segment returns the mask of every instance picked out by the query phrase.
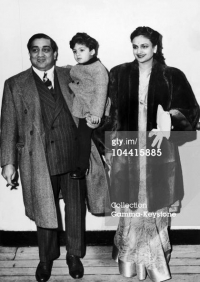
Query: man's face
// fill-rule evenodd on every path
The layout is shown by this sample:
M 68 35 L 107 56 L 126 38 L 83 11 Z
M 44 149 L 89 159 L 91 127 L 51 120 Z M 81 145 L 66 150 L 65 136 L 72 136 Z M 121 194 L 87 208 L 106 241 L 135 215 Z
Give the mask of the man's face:
M 44 71 L 46 71 L 52 68 L 55 63 L 55 61 L 57 57 L 57 52 L 53 52 L 51 45 L 51 43 L 49 39 L 41 38 L 39 39 L 35 39 L 32 43 L 32 45 L 30 49 L 30 60 L 33 66 L 39 70 Z

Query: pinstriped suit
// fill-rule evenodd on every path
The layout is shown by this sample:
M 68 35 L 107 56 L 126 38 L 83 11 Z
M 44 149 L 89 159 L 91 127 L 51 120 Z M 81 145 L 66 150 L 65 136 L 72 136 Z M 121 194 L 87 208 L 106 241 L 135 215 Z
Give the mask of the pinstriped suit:
M 48 89 L 44 84 L 38 76 L 33 72 L 41 103 L 42 115 L 45 128 L 47 158 L 49 166 L 50 175 L 55 175 L 65 173 L 75 169 L 76 164 L 77 150 L 77 128 L 69 110 L 64 100 L 59 84 L 56 73 L 56 71 L 54 77 L 54 90 L 56 97 L 56 102 Z
M 62 195 L 65 203 L 66 246 L 68 252 L 79 257 L 83 257 L 85 253 L 85 242 L 84 238 L 85 226 L 85 182 L 84 180 L 80 181 L 72 180 L 69 176 L 69 172 L 75 169 L 77 156 L 77 129 L 67 105 L 63 97 L 59 84 L 56 72 L 54 74 L 54 95 L 56 99 L 53 97 L 50 91 L 44 84 L 34 71 L 33 72 L 34 77 L 38 91 L 41 103 L 42 116 L 45 130 L 46 142 L 46 153 L 56 205 L 58 213 L 59 205 L 59 192 L 62 191 Z M 56 229 L 46 229 L 37 227 L 38 233 L 38 238 L 40 261 L 47 261 L 56 259 L 59 255 L 59 250 Z

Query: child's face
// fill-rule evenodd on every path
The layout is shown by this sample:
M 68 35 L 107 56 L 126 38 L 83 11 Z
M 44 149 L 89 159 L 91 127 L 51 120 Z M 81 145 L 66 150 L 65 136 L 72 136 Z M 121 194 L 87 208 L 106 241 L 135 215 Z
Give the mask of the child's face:
M 94 49 L 90 51 L 89 48 L 84 45 L 76 43 L 73 49 L 73 51 L 74 57 L 77 62 L 81 64 L 84 63 L 85 63 L 91 59 L 95 53 L 95 50 Z

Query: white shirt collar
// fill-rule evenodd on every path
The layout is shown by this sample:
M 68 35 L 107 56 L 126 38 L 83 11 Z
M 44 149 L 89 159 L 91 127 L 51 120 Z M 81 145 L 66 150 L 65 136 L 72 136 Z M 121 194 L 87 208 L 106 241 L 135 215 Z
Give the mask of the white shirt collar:
M 54 66 L 50 69 L 47 71 L 41 71 L 36 68 L 33 66 L 32 67 L 35 73 L 39 76 L 42 81 L 43 81 L 44 73 L 47 73 L 47 76 L 52 83 L 52 84 L 54 88 L 54 72 L 55 66 Z

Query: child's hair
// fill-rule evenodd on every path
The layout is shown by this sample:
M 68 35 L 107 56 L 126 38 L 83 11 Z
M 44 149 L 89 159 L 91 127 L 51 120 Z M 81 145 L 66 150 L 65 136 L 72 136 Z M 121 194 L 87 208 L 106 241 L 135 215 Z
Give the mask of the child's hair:
M 97 55 L 98 50 L 99 46 L 98 42 L 93 38 L 91 37 L 86 33 L 78 33 L 74 36 L 73 37 L 69 43 L 70 44 L 70 48 L 73 49 L 76 43 L 84 45 L 89 48 L 90 51 L 94 49 L 95 51 L 95 55 Z

